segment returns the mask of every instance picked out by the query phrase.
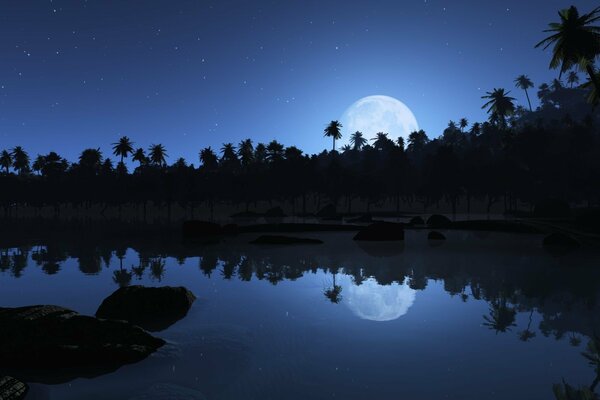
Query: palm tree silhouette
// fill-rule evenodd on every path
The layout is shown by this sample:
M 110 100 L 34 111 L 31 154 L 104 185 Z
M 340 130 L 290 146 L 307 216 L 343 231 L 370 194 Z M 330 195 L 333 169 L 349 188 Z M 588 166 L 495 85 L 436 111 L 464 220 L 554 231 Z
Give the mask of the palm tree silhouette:
M 273 140 L 267 145 L 266 150 L 266 155 L 267 159 L 271 162 L 277 161 L 282 159 L 284 154 L 284 146 L 276 140 Z
M 515 86 L 520 89 L 524 90 L 529 105 L 530 111 L 533 111 L 530 99 L 528 92 L 528 89 L 534 87 L 534 85 L 532 81 L 525 75 L 519 75 L 515 80 Z
M 570 88 L 573 88 L 574 85 L 579 83 L 579 77 L 576 71 L 570 71 L 567 77 L 567 84 L 568 82 L 570 84 Z
M 324 136 L 327 137 L 331 137 L 333 140 L 333 151 L 335 151 L 335 141 L 341 139 L 342 135 L 340 129 L 342 128 L 342 124 L 338 121 L 336 120 L 332 120 L 327 126 L 324 130 Z
M 95 149 L 86 149 L 80 154 L 79 159 L 79 165 L 85 170 L 97 173 L 99 172 L 102 162 L 103 158 L 102 154 L 99 148 Z
M 468 127 L 468 120 L 465 118 L 461 118 L 459 122 L 459 126 L 461 134 L 462 133 L 464 133 L 464 129 Z
M 600 88 L 600 81 L 598 81 L 594 73 L 593 62 L 600 52 L 600 27 L 590 25 L 600 19 L 600 7 L 593 9 L 590 13 L 579 15 L 579 11 L 574 5 L 569 8 L 559 11 L 560 22 L 549 23 L 549 28 L 543 32 L 553 33 L 552 35 L 539 42 L 535 47 L 542 47 L 546 49 L 554 44 L 550 66 L 551 69 L 559 68 L 560 72 L 559 77 L 568 70 L 575 66 L 588 73 L 590 79 L 596 88 Z
M 17 146 L 11 150 L 12 162 L 13 162 L 12 167 L 21 175 L 29 171 L 29 163 L 30 159 L 27 153 L 21 146 Z
M 145 152 L 143 148 L 139 148 L 133 153 L 132 160 L 135 162 L 139 162 L 140 167 L 148 162 L 148 160 L 145 154 Z
M 122 136 L 118 142 L 112 144 L 113 146 L 113 154 L 116 156 L 120 156 L 120 162 L 123 163 L 123 159 L 128 157 L 129 154 L 133 154 L 134 150 L 133 149 L 133 144 L 127 136 Z
M 354 132 L 356 133 L 351 134 L 350 139 L 350 143 L 352 146 L 354 150 L 359 150 L 367 144 L 368 142 L 366 138 L 364 138 L 362 132 L 358 131 Z
M 201 150 L 199 157 L 201 162 L 206 170 L 213 170 L 217 168 L 218 164 L 218 159 L 211 147 L 208 147 Z
M 11 155 L 8 151 L 4 150 L 0 153 L 0 167 L 4 169 L 6 174 L 8 175 L 9 171 L 9 169 L 12 165 L 12 157 Z
M 487 111 L 490 116 L 490 122 L 495 123 L 502 127 L 506 127 L 506 117 L 513 114 L 515 110 L 514 102 L 514 98 L 507 96 L 511 92 L 507 92 L 502 88 L 498 89 L 494 88 L 493 92 L 486 92 L 486 95 L 481 98 L 490 100 L 481 107 Z
M 588 100 L 592 105 L 596 105 L 600 103 L 600 87 L 596 86 L 593 82 L 592 80 L 588 80 L 586 83 L 581 86 L 582 88 L 587 89 L 590 91 L 588 96 Z M 600 72 L 595 72 L 596 81 L 600 83 Z
M 254 147 L 251 139 L 246 139 L 239 142 L 237 154 L 239 158 L 242 165 L 247 166 L 251 164 L 254 159 Z
M 378 150 L 385 150 L 391 148 L 394 144 L 392 140 L 388 138 L 388 133 L 387 133 L 380 132 L 376 134 L 376 137 L 371 139 L 371 140 L 375 142 L 373 143 L 373 147 Z
M 33 163 L 32 164 L 32 169 L 35 173 L 36 172 L 41 175 L 41 170 L 44 168 L 46 161 L 44 156 L 38 154 Z
M 229 162 L 237 160 L 235 148 L 233 144 L 231 143 L 226 143 L 222 145 L 221 152 L 222 156 L 221 161 L 224 162 Z
M 515 320 L 516 310 L 508 306 L 506 297 L 501 296 L 501 298 L 493 301 L 489 310 L 490 316 L 482 316 L 486 322 L 483 325 L 488 327 L 496 332 L 496 333 L 509 331 L 511 327 L 516 326 L 514 322 Z
M 157 165 L 162 167 L 166 165 L 166 157 L 168 157 L 165 147 L 161 144 L 154 144 L 149 147 L 149 159 L 152 164 Z

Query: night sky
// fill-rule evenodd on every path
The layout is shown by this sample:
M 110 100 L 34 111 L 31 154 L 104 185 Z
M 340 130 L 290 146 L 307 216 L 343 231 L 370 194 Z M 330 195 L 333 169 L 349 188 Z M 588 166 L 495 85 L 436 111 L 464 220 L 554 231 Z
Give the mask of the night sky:
M 218 150 L 224 142 L 238 143 L 243 137 L 265 142 L 275 139 L 313 153 L 330 147 L 330 140 L 321 134 L 327 122 L 340 118 L 346 108 L 361 97 L 378 94 L 397 97 L 413 111 L 421 127 L 432 137 L 439 136 L 450 119 L 484 120 L 481 95 L 495 87 L 506 87 L 524 105 L 524 96 L 512 83 L 517 74 L 528 74 L 537 85 L 557 77 L 557 72 L 548 70 L 549 54 L 532 47 L 546 35 L 541 31 L 558 18 L 557 10 L 573 4 L 586 13 L 599 4 L 589 0 L 496 0 L 290 1 L 158 1 L 96 0 L 0 1 L 0 149 L 21 145 L 33 156 L 55 150 L 73 162 L 84 147 L 99 147 L 109 155 L 110 144 L 125 134 L 144 149 L 155 142 L 165 144 L 171 163 L 181 156 L 198 165 L 198 150 L 209 145 Z

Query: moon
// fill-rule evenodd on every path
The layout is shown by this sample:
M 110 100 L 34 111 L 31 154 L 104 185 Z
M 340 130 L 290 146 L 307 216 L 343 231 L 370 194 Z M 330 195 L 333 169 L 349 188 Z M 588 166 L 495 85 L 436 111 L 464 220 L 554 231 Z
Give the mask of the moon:
M 348 308 L 359 318 L 374 321 L 392 321 L 406 314 L 415 301 L 416 291 L 408 286 L 406 282 L 402 284 L 395 283 L 388 285 L 380 285 L 373 279 L 367 279 L 358 286 L 353 284 L 343 290 L 347 293 L 343 299 Z
M 381 95 L 374 95 L 362 98 L 351 105 L 344 113 L 341 119 L 346 139 L 356 131 L 362 132 L 365 138 L 371 139 L 376 133 L 383 132 L 389 134 L 390 139 L 394 140 L 400 136 L 406 139 L 410 133 L 420 130 L 415 117 L 411 110 L 403 103 L 397 99 L 389 96 Z

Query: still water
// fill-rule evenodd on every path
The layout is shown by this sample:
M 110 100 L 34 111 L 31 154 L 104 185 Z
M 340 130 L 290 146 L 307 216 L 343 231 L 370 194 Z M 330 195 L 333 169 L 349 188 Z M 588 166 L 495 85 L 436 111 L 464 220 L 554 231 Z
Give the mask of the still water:
M 59 239 L 0 246 L 0 306 L 8 307 L 38 304 L 58 304 L 85 314 L 94 314 L 101 301 L 120 285 L 185 285 L 198 297 L 187 317 L 157 335 L 170 343 L 144 361 L 92 379 L 81 378 L 57 385 L 32 384 L 31 399 L 334 399 L 554 399 L 553 384 L 564 383 L 577 387 L 594 385 L 595 369 L 582 354 L 600 325 L 598 254 L 587 249 L 564 255 L 549 254 L 542 248 L 540 236 L 447 231 L 448 242 L 433 246 L 426 241 L 426 231 L 408 231 L 405 243 L 361 246 L 351 240 L 352 233 L 309 234 L 326 242 L 322 245 L 274 247 L 247 244 L 257 235 L 242 235 L 212 246 L 185 245 L 176 240 L 171 241 Z

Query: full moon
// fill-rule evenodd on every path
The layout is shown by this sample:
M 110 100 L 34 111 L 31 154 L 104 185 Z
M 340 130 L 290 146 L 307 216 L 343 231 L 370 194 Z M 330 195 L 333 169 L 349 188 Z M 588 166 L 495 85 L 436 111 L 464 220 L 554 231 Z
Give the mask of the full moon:
M 374 95 L 360 99 L 353 104 L 346 110 L 341 118 L 345 138 L 347 139 L 353 133 L 357 131 L 362 132 L 365 138 L 370 139 L 374 137 L 378 132 L 388 133 L 390 139 L 394 140 L 400 136 L 406 139 L 410 133 L 419 129 L 417 121 L 413 113 L 404 103 L 390 96 L 378 95 Z
M 415 301 L 416 293 L 405 281 L 403 284 L 394 283 L 389 285 L 380 285 L 373 279 L 369 279 L 357 286 L 352 284 L 343 290 L 347 293 L 344 298 L 344 302 L 353 313 L 360 318 L 373 321 L 392 321 L 406 314 Z

